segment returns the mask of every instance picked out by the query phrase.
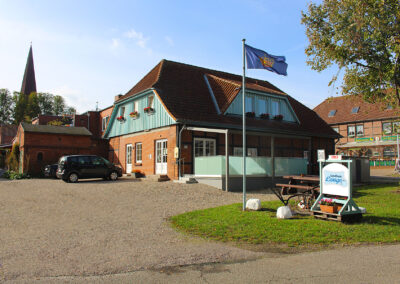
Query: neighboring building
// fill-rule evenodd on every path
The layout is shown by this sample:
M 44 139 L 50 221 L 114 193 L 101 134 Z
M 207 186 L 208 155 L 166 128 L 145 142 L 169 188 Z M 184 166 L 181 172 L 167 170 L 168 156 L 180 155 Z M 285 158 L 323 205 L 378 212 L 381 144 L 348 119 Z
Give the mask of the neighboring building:
M 371 159 L 382 159 L 393 160 L 397 155 L 397 134 L 400 133 L 400 122 L 399 111 L 384 103 L 368 103 L 357 97 L 347 96 L 329 98 L 313 109 L 323 119 L 338 133 L 343 137 L 336 142 L 336 153 L 353 156 L 367 156 Z
M 109 123 L 104 135 L 110 141 L 109 156 L 110 161 L 120 164 L 127 173 L 139 170 L 147 175 L 164 174 L 173 179 L 178 179 L 179 172 L 194 175 L 198 178 L 216 179 L 220 183 L 218 187 L 225 188 L 228 182 L 230 189 L 235 187 L 240 179 L 242 147 L 242 119 L 241 76 L 165 60 L 162 60 L 124 96 L 117 96 Z M 290 173 L 317 173 L 316 153 L 317 149 L 325 149 L 328 154 L 334 154 L 334 140 L 340 137 L 316 113 L 268 82 L 246 77 L 246 111 L 248 167 L 247 173 L 262 185 L 266 184 L 266 177 L 272 177 Z M 229 172 L 225 166 L 229 162 Z
M 15 125 L 0 125 L 0 150 L 4 150 L 11 149 L 12 145 L 12 141 L 15 136 L 17 132 L 17 126 Z

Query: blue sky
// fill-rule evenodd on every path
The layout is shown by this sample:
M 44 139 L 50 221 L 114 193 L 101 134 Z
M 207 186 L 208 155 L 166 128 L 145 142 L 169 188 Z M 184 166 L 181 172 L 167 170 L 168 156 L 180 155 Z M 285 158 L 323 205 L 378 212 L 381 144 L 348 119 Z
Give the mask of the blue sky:
M 48 92 L 64 96 L 68 104 L 76 107 L 79 112 L 94 109 L 98 100 L 99 108 L 104 108 L 112 104 L 115 95 L 126 92 L 133 86 L 163 58 L 199 66 L 242 75 L 242 38 L 246 38 L 246 43 L 275 55 L 284 55 L 289 66 L 287 77 L 263 70 L 247 70 L 247 76 L 269 81 L 309 107 L 313 108 L 326 98 L 337 94 L 336 90 L 328 86 L 332 74 L 336 73 L 336 68 L 320 73 L 312 70 L 307 66 L 304 52 L 307 42 L 304 26 L 300 24 L 301 11 L 306 9 L 309 1 L 298 0 L 264 1 L 255 0 L 209 1 L 150 1 L 11 1 L 0 0 L 0 72 L 0 88 L 7 88 L 12 91 L 20 89 L 30 42 L 32 41 L 38 92 Z

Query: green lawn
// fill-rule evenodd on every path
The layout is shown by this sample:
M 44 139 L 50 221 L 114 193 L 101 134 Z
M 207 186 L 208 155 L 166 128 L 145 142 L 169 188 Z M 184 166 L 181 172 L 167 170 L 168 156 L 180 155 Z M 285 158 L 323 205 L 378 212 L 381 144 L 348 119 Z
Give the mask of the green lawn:
M 358 187 L 357 188 L 354 194 L 357 205 L 367 208 L 367 214 L 364 214 L 362 221 L 354 224 L 345 224 L 333 221 L 318 220 L 311 216 L 297 216 L 293 219 L 280 220 L 276 218 L 276 209 L 283 205 L 278 201 L 266 202 L 262 203 L 263 211 L 243 212 L 241 203 L 185 213 L 171 218 L 171 222 L 174 227 L 184 232 L 206 238 L 226 242 L 235 242 L 241 244 L 284 244 L 290 247 L 294 246 L 341 244 L 368 243 L 391 243 L 400 241 L 400 187 L 392 185 Z

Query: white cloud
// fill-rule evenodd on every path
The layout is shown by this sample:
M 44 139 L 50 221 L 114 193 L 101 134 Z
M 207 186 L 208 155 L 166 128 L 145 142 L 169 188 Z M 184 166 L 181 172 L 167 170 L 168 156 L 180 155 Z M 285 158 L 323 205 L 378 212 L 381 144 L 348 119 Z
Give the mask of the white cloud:
M 46 92 L 56 95 L 60 95 L 64 98 L 67 105 L 76 108 L 78 113 L 80 113 L 84 112 L 88 110 L 94 110 L 95 108 L 95 104 L 96 102 L 91 98 L 87 96 L 83 95 L 83 92 L 79 90 L 73 89 L 66 85 L 65 85 L 58 87 L 48 90 L 43 91 Z
M 111 49 L 117 49 L 121 44 L 120 40 L 117 38 L 113 38 L 112 41 L 111 45 Z
M 166 41 L 170 46 L 174 46 L 174 42 L 171 37 L 167 36 L 164 37 L 164 38 Z
M 146 48 L 147 41 L 151 38 L 147 37 L 146 38 L 143 34 L 143 33 L 135 31 L 136 30 L 132 29 L 129 31 L 124 33 L 124 36 L 131 39 L 135 40 L 136 44 L 141 47 L 144 48 Z

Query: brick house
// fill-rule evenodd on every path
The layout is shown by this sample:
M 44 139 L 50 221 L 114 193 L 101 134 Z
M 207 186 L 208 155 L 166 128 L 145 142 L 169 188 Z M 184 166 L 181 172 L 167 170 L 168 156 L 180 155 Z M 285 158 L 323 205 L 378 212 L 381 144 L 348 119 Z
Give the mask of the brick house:
M 393 160 L 397 155 L 397 134 L 400 133 L 400 119 L 398 110 L 395 110 L 390 106 L 385 103 L 368 103 L 357 97 L 346 96 L 328 98 L 313 109 L 315 112 L 338 133 L 342 136 L 336 143 L 336 153 L 353 156 L 361 155 L 370 157 L 371 160 Z M 375 165 L 372 161 L 370 165 Z
M 20 143 L 20 170 L 26 172 L 33 174 L 40 174 L 45 165 L 56 163 L 60 157 L 64 155 L 81 154 L 92 154 L 104 157 L 108 157 L 108 141 L 102 138 L 101 122 L 103 117 L 106 117 L 111 107 L 103 111 L 90 111 L 80 115 L 75 114 L 69 116 L 70 120 L 69 126 L 58 126 L 46 125 L 51 121 L 64 119 L 65 116 L 40 115 L 32 121 L 32 124 L 26 123 L 21 123 L 15 136 L 14 143 Z
M 162 60 L 125 95 L 116 97 L 108 125 L 103 137 L 109 140 L 109 160 L 122 166 L 126 174 L 138 169 L 146 175 L 161 174 L 173 179 L 187 175 L 206 180 L 220 188 L 231 189 L 238 185 L 241 172 L 242 138 L 242 111 L 241 76 L 170 61 Z M 316 171 L 316 149 L 325 149 L 328 155 L 334 153 L 334 140 L 340 137 L 316 113 L 268 82 L 246 77 L 246 96 L 247 158 L 249 181 L 264 187 L 269 179 L 288 173 L 312 173 Z

